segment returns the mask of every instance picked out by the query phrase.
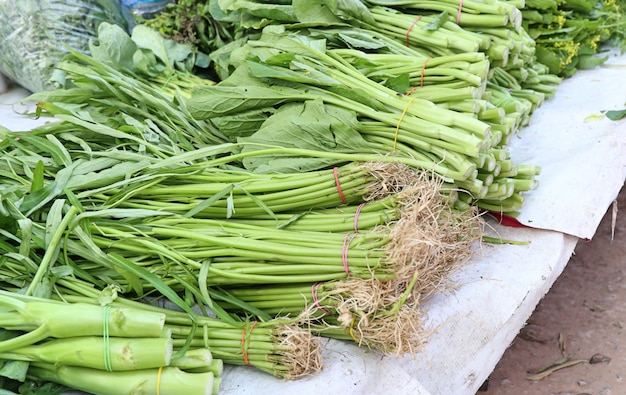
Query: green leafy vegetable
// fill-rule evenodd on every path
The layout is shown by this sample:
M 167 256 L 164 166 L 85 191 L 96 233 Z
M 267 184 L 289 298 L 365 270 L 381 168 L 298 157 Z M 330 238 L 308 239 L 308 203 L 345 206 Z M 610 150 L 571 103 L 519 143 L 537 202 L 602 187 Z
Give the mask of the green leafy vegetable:
M 107 22 L 125 26 L 125 21 L 118 1 L 110 0 L 71 0 L 67 1 L 53 0 L 30 1 L 2 0 L 0 4 L 0 54 L 0 71 L 19 84 L 34 92 L 39 91 L 56 86 L 54 75 L 56 66 L 67 52 L 66 47 L 83 52 L 89 52 L 89 40 L 97 36 L 97 26 L 103 22 Z
M 615 121 L 623 119 L 626 117 L 626 110 L 610 110 L 605 112 L 605 116 L 611 120 Z

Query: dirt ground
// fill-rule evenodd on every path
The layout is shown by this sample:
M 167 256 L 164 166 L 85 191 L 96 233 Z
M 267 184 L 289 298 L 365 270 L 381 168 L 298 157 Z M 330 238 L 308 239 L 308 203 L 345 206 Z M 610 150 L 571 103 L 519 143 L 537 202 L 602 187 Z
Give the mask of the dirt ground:
M 507 350 L 478 395 L 626 395 L 626 188 L 623 188 L 617 199 L 618 214 L 612 239 L 612 207 L 608 210 L 591 241 L 580 240 L 571 259 L 549 292 L 538 305 L 524 327 Z M 551 373 L 537 376 L 530 380 L 532 374 L 553 364 L 558 368 Z

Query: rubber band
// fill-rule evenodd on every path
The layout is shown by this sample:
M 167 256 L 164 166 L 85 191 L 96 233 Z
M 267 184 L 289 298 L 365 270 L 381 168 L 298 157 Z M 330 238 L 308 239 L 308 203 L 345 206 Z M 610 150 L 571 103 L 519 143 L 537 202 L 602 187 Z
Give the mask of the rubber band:
M 347 204 L 347 201 L 341 188 L 341 187 L 338 175 L 338 168 L 336 167 L 334 167 L 333 172 L 335 180 L 337 190 L 343 204 Z
M 422 66 L 422 67 L 420 75 L 420 83 L 419 87 L 423 89 L 425 77 L 425 72 L 426 66 L 428 62 L 432 58 L 426 58 Z M 410 96 L 412 93 L 416 91 L 418 87 L 412 87 L 406 94 L 406 96 Z
M 317 282 L 312 285 L 311 292 L 314 303 L 318 309 L 325 313 L 327 316 L 331 313 L 325 309 L 319 304 L 319 300 L 317 296 L 317 289 L 321 283 Z
M 344 270 L 347 276 L 350 276 L 350 273 L 348 263 L 348 254 L 349 246 L 351 242 L 355 236 L 355 234 L 354 234 L 348 239 L 350 235 L 349 231 L 344 237 L 344 239 L 342 249 L 342 259 Z
M 426 58 L 423 64 L 421 71 L 420 83 L 420 87 L 422 87 L 424 86 L 424 82 L 425 72 L 426 66 L 429 60 L 431 60 L 431 58 Z
M 405 38 L 405 43 L 408 48 L 409 46 L 409 35 L 412 30 L 422 17 L 422 15 L 418 15 L 407 30 Z
M 356 320 L 356 316 L 355 315 L 352 319 L 349 329 L 349 333 L 352 338 L 356 343 L 360 344 L 360 341 L 356 336 L 353 329 L 354 328 L 354 324 Z
M 104 367 L 106 371 L 111 372 L 113 371 L 112 366 L 111 360 L 110 345 L 109 326 L 110 306 L 106 305 L 103 309 L 103 345 L 104 363 Z
M 156 388 L 156 395 L 160 395 L 160 390 L 161 378 L 163 370 L 163 367 L 159 367 L 158 372 L 157 370 Z
M 398 123 L 396 127 L 394 139 L 393 150 L 394 152 L 396 149 L 398 136 L 401 123 L 409 107 L 412 103 L 415 97 L 411 97 L 404 109 L 399 119 Z
M 357 233 L 359 232 L 358 227 L 358 218 L 363 207 L 364 207 L 365 203 L 361 203 L 357 208 L 355 213 L 353 225 L 356 234 Z
M 460 25 L 460 22 L 462 10 L 463 4 L 463 0 L 460 0 L 459 5 L 459 9 L 458 9 L 456 21 L 457 25 Z
M 254 321 L 250 327 L 250 328 L 247 332 L 247 329 L 245 325 L 242 331 L 242 340 L 241 338 L 243 361 L 244 359 L 245 364 L 249 366 L 250 365 L 247 351 L 249 342 L 249 338 L 253 329 L 257 323 L 257 321 Z

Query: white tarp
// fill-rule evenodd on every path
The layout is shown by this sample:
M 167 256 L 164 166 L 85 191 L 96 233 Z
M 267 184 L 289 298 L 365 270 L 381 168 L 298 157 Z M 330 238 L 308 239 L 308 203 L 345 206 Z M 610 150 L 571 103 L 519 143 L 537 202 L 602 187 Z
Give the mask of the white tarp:
M 623 185 L 626 174 L 626 120 L 612 121 L 605 117 L 598 119 L 597 115 L 606 110 L 622 110 L 626 108 L 626 57 L 613 54 L 606 64 L 593 70 L 580 70 L 575 77 L 561 82 L 555 98 L 548 101 L 533 115 L 529 126 L 522 129 L 518 138 L 511 138 L 510 153 L 515 163 L 541 164 L 542 172 L 538 178 L 541 186 L 535 191 L 527 193 L 524 208 L 517 219 L 524 224 L 537 228 L 554 230 L 584 238 L 591 238 L 610 203 L 614 200 Z

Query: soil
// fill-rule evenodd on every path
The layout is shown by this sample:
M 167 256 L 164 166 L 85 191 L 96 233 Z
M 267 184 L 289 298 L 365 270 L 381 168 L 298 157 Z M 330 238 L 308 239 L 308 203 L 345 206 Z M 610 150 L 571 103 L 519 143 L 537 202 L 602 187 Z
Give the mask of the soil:
M 539 304 L 477 395 L 617 395 L 626 394 L 626 188 L 623 188 L 616 200 L 618 212 L 614 230 L 612 228 L 613 207 L 609 208 L 591 241 L 579 240 L 575 252 L 560 276 Z M 548 374 L 530 381 L 531 374 L 556 363 L 559 368 Z

